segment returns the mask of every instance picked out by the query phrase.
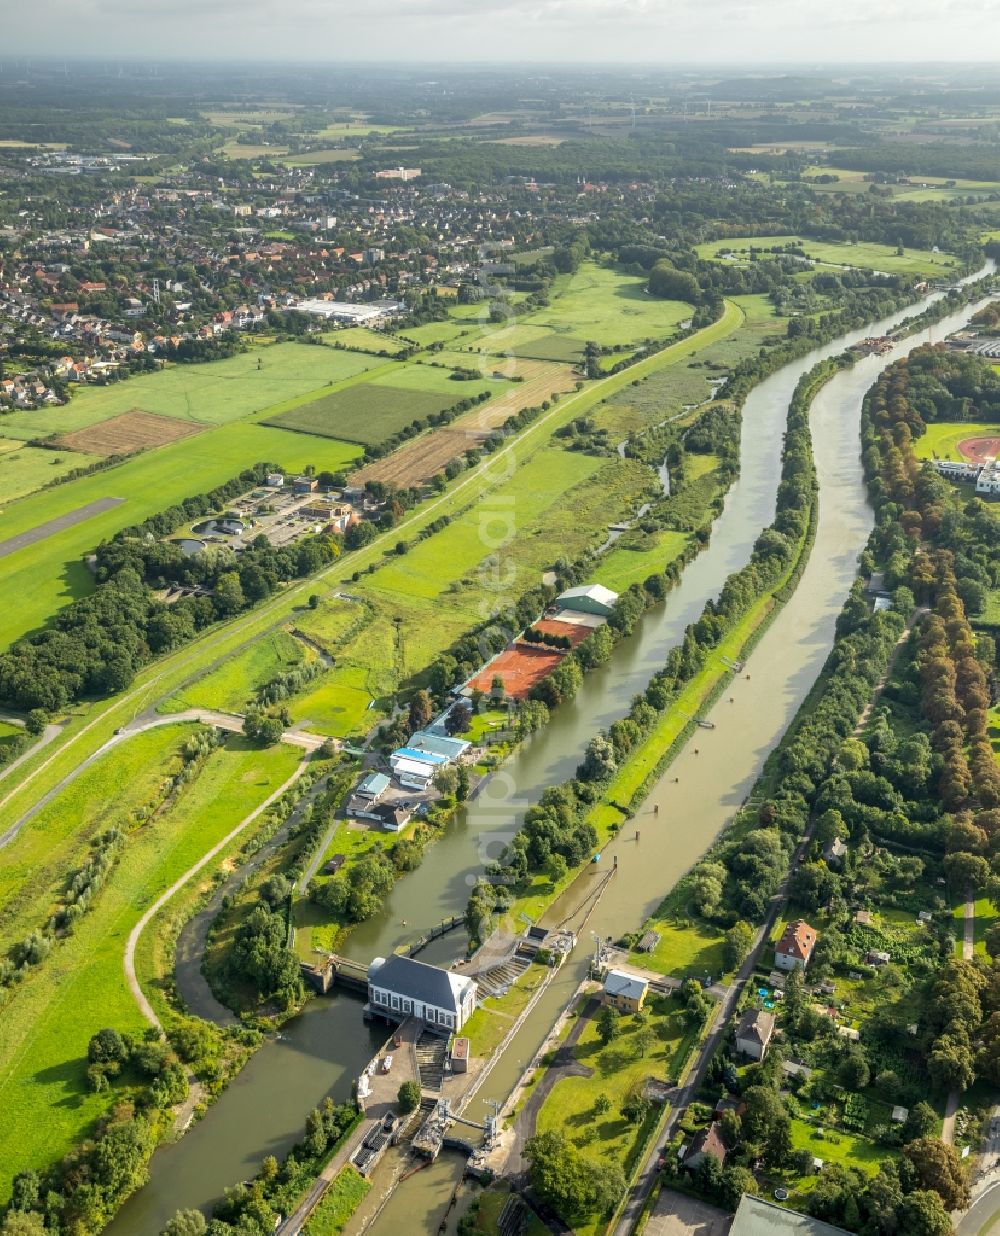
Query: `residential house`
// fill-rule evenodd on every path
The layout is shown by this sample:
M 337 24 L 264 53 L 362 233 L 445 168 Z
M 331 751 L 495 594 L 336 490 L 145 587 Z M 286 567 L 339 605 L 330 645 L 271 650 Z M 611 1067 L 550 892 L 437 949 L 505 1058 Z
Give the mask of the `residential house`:
M 459 1031 L 475 1010 L 478 985 L 471 978 L 400 955 L 395 955 L 387 959 L 375 958 L 369 966 L 366 1013 L 381 1015 L 400 1022 L 412 1017 L 421 1019 L 432 1029 L 448 1034 Z
M 823 848 L 823 856 L 828 866 L 838 868 L 842 866 L 844 858 L 848 852 L 848 848 L 843 840 L 839 837 L 835 837 Z
M 718 1121 L 713 1121 L 710 1125 L 700 1130 L 695 1137 L 685 1156 L 684 1166 L 693 1170 L 697 1168 L 708 1155 L 715 1158 L 720 1166 L 725 1166 L 727 1151 L 721 1135 L 721 1126 Z
M 391 804 L 379 804 L 372 806 L 366 814 L 371 818 L 378 821 L 387 832 L 401 832 L 412 817 L 412 810 L 397 803 Z
M 774 1032 L 776 1019 L 770 1011 L 759 1009 L 747 1009 L 742 1016 L 736 1028 L 736 1045 L 739 1052 L 757 1061 L 763 1061 Z
M 775 967 L 788 971 L 797 967 L 804 969 L 808 964 L 814 950 L 817 938 L 815 930 L 803 920 L 798 920 L 787 925 L 775 951 Z
M 604 1003 L 617 1009 L 620 1013 L 633 1014 L 640 1010 L 645 1000 L 649 985 L 647 979 L 620 970 L 610 969 L 604 979 L 603 998 Z

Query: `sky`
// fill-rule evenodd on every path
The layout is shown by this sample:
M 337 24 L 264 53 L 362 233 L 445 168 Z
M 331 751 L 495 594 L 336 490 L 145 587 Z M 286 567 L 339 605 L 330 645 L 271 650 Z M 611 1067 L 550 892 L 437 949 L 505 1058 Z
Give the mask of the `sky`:
M 0 58 L 49 55 L 109 58 L 455 62 L 522 61 L 662 64 L 727 62 L 748 69 L 759 63 L 975 61 L 1000 57 L 1000 0 L 0 0 Z

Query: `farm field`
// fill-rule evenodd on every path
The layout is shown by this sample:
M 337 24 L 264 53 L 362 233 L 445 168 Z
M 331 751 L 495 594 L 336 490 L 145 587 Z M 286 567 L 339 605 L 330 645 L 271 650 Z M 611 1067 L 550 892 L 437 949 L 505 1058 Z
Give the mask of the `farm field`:
M 393 366 L 390 372 L 352 385 L 268 419 L 266 423 L 302 433 L 339 438 L 371 445 L 384 441 L 412 422 L 451 408 L 462 399 L 473 398 L 485 391 L 501 391 L 507 389 L 507 383 L 480 380 L 454 381 L 450 369 L 437 369 L 425 364 L 405 363 Z
M 156 373 L 143 374 L 105 387 L 89 386 L 77 391 L 68 406 L 12 413 L 1 420 L 0 434 L 25 440 L 79 429 L 136 409 L 206 425 L 218 425 L 239 419 L 290 399 L 300 397 L 332 382 L 343 381 L 392 362 L 356 353 L 292 343 L 258 346 L 245 353 L 204 364 L 174 364 Z
M 90 451 L 99 456 L 122 455 L 153 448 L 183 439 L 201 431 L 202 426 L 138 410 L 132 410 L 91 426 L 71 431 L 55 439 L 58 445 L 74 450 Z
M 55 451 L 23 445 L 18 442 L 0 439 L 0 504 L 4 504 L 32 493 L 76 468 L 86 466 L 98 460 L 98 455 L 69 451 Z
M 346 470 L 357 456 L 357 448 L 336 440 L 304 436 L 252 423 L 223 426 L 144 454 L 110 470 L 71 481 L 52 490 L 24 498 L 4 511 L 4 534 L 9 538 L 110 494 L 126 500 L 119 506 L 0 560 L 0 589 L 20 598 L 17 609 L 8 608 L 0 618 L 0 646 L 45 623 L 61 605 L 92 590 L 93 580 L 82 559 L 103 539 L 185 497 L 213 488 L 251 464 L 267 460 L 295 472 L 312 463 L 317 469 Z
M 958 450 L 958 445 L 965 440 L 984 437 L 1000 437 L 1000 424 L 980 422 L 933 422 L 927 424 L 925 432 L 913 441 L 914 449 L 918 458 L 927 459 L 940 458 L 950 460 L 961 461 L 963 457 Z
M 793 244 L 800 248 L 812 259 L 823 264 L 857 266 L 893 274 L 922 274 L 934 277 L 946 277 L 960 272 L 960 264 L 957 258 L 942 252 L 936 253 L 926 250 L 906 249 L 903 255 L 897 255 L 895 247 L 865 242 L 846 244 L 815 241 L 809 238 L 785 235 L 781 236 L 734 237 L 696 245 L 695 249 L 701 258 L 720 261 L 719 253 L 734 252 L 737 261 L 746 260 L 750 255 L 740 251 L 752 248 L 767 249 Z
M 577 379 L 570 368 L 541 362 L 518 361 L 515 370 L 525 378 L 523 382 L 507 387 L 503 393 L 457 418 L 450 426 L 440 428 L 404 444 L 390 455 L 359 470 L 351 479 L 354 484 L 363 484 L 370 480 L 378 480 L 404 486 L 428 479 L 442 470 L 445 464 L 481 440 L 489 429 L 501 426 L 507 418 L 527 406 L 539 406 L 555 393 L 566 393 L 574 388 Z
M 293 772 L 300 754 L 282 745 L 265 751 L 248 746 L 238 739 L 212 754 L 199 776 L 163 816 L 137 833 L 129 842 L 119 864 L 90 913 L 82 919 L 75 933 L 53 953 L 35 978 L 23 985 L 0 1023 L 0 1098 L 8 1115 L 0 1139 L 0 1196 L 7 1196 L 12 1176 L 28 1166 L 39 1168 L 59 1158 L 117 1098 L 114 1091 L 102 1095 L 92 1092 L 85 1079 L 87 1041 L 103 1025 L 139 1034 L 145 1026 L 125 982 L 122 960 L 126 936 L 145 907 Z

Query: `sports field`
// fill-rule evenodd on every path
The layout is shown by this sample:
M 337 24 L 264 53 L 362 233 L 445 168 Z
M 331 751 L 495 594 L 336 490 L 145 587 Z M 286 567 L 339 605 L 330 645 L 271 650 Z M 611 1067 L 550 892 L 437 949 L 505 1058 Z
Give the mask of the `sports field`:
M 139 456 L 119 466 L 25 498 L 5 509 L 4 538 L 12 537 L 109 495 L 126 499 L 119 506 L 0 561 L 0 592 L 20 598 L 17 607 L 7 606 L 0 615 L 0 646 L 45 623 L 61 605 L 91 590 L 94 581 L 82 560 L 100 541 L 183 498 L 210 489 L 257 462 L 269 461 L 295 472 L 312 463 L 317 470 L 347 470 L 359 454 L 357 447 L 330 439 L 306 436 L 253 423 L 225 425 Z
M 207 425 L 224 424 L 376 368 L 393 364 L 386 359 L 333 349 L 292 343 L 257 346 L 234 357 L 203 364 L 171 365 L 159 372 L 139 375 L 105 387 L 90 386 L 77 390 L 68 406 L 12 413 L 1 420 L 0 431 L 4 436 L 26 440 L 67 432 L 137 409 Z
M 933 277 L 945 277 L 958 273 L 961 267 L 958 259 L 947 253 L 905 248 L 903 255 L 897 255 L 896 247 L 866 242 L 854 244 L 823 242 L 808 238 L 783 235 L 738 237 L 698 244 L 695 248 L 700 257 L 711 260 L 734 260 L 721 258 L 720 254 L 733 253 L 737 262 L 748 260 L 750 247 L 767 250 L 793 244 L 816 262 L 832 265 L 859 267 L 894 274 L 922 274 Z
M 925 433 L 914 441 L 914 449 L 918 458 L 925 459 L 939 458 L 947 460 L 962 461 L 968 457 L 959 451 L 959 444 L 969 440 L 1000 437 L 1000 424 L 980 422 L 935 422 L 927 425 Z
M 115 1093 L 95 1094 L 85 1081 L 86 1053 L 88 1038 L 105 1025 L 139 1034 L 145 1028 L 125 980 L 123 958 L 126 937 L 146 906 L 293 773 L 301 753 L 282 745 L 266 750 L 251 748 L 237 738 L 211 756 L 203 770 L 164 815 L 132 836 L 116 870 L 77 929 L 18 991 L 0 1019 L 0 1101 L 6 1114 L 0 1136 L 0 1197 L 7 1197 L 11 1176 L 28 1167 L 39 1169 L 55 1161 L 88 1131 L 95 1119 L 115 1100 Z M 159 735 L 161 755 L 147 748 L 145 766 L 163 776 L 163 755 L 183 731 L 173 730 L 172 735 Z M 136 802 L 127 786 L 120 797 L 125 802 Z
M 503 651 L 468 683 L 471 688 L 489 692 L 496 676 L 502 680 L 506 694 L 516 700 L 526 699 L 534 686 L 554 670 L 565 654 L 529 644 L 519 643 Z

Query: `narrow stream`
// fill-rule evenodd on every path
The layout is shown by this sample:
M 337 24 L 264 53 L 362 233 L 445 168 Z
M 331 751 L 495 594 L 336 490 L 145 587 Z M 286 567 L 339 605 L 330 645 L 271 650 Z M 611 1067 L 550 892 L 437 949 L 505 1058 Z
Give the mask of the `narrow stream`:
M 712 841 L 746 796 L 767 754 L 794 715 L 831 647 L 835 619 L 850 585 L 872 522 L 861 479 L 858 436 L 861 399 L 882 368 L 921 343 L 942 339 L 966 321 L 978 306 L 970 306 L 883 356 L 868 358 L 833 379 L 815 401 L 812 426 L 821 490 L 818 537 L 800 585 L 751 656 L 745 672 L 712 710 L 715 732 L 698 731 L 640 812 L 641 842 L 629 828 L 607 849 L 602 871 L 617 852 L 620 869 L 588 926 L 607 936 L 635 928 Z M 820 360 L 871 334 L 885 334 L 913 308 L 842 337 L 781 370 L 752 391 L 744 408 L 740 476 L 730 492 L 708 548 L 685 569 L 681 583 L 602 668 L 587 676 L 575 700 L 555 712 L 549 724 L 525 745 L 445 831 L 417 870 L 399 881 L 380 913 L 353 932 L 348 952 L 359 960 L 384 955 L 465 906 L 470 885 L 516 831 L 524 811 L 544 789 L 571 776 L 594 732 L 618 719 L 730 573 L 746 563 L 759 532 L 773 517 L 786 410 L 798 379 Z M 177 1208 L 210 1206 L 226 1187 L 251 1174 L 268 1152 L 280 1156 L 300 1134 L 307 1111 L 329 1093 L 342 1100 L 374 1047 L 356 1000 L 341 996 L 315 1001 L 283 1031 L 282 1040 L 264 1046 L 201 1123 L 176 1144 L 156 1152 L 149 1184 L 129 1201 L 107 1231 L 115 1236 L 155 1236 Z M 468 1115 L 481 1118 L 484 1099 L 504 1098 L 587 968 L 589 933 L 545 994 L 490 1077 Z M 446 1184 L 462 1168 L 448 1159 L 402 1186 L 370 1231 L 436 1232 Z M 436 942 L 423 959 L 446 962 L 463 952 L 464 941 L 454 934 Z M 548 916 L 555 922 L 582 899 L 579 883 Z

